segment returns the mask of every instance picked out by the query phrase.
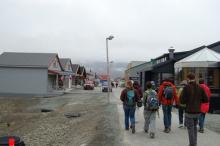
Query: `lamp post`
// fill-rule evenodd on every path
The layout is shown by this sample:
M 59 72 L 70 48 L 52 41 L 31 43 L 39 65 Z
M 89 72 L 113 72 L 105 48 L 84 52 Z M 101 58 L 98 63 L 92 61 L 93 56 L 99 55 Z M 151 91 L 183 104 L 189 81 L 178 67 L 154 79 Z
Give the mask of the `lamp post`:
M 108 80 L 107 78 L 108 82 L 108 94 L 107 92 L 108 96 L 107 94 L 108 98 L 107 96 L 108 100 L 108 103 L 110 103 L 110 86 L 111 86 L 110 82 L 110 78 L 109 65 L 109 61 L 108 48 L 108 40 L 111 40 L 115 37 L 111 35 L 110 36 L 106 38 L 106 48 L 107 62 L 107 74 Z

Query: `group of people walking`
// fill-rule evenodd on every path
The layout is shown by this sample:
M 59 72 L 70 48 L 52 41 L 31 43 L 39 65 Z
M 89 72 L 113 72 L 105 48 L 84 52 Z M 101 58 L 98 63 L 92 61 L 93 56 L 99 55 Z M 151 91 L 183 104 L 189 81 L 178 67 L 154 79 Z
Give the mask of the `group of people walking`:
M 160 106 L 162 107 L 163 115 L 164 132 L 169 134 L 171 130 L 172 114 L 172 108 L 174 107 L 178 108 L 179 118 L 179 128 L 187 128 L 189 140 L 189 146 L 197 146 L 197 125 L 199 122 L 199 132 L 204 133 L 204 126 L 205 116 L 209 109 L 209 99 L 211 95 L 210 89 L 205 84 L 203 79 L 199 79 L 199 83 L 196 82 L 194 73 L 189 73 L 187 76 L 187 80 L 181 83 L 181 87 L 177 90 L 175 86 L 171 81 L 167 79 L 163 81 L 159 88 L 157 92 L 156 91 L 155 86 L 153 82 L 147 82 L 146 85 L 147 90 L 143 92 L 137 82 L 132 83 L 129 79 L 126 83 L 126 87 L 121 93 L 120 99 L 123 103 L 123 107 L 125 116 L 125 130 L 131 129 L 132 133 L 135 133 L 135 113 L 136 107 L 144 106 L 143 115 L 145 122 L 143 126 L 146 133 L 149 133 L 150 138 L 155 138 L 156 128 L 156 116 L 158 112 Z

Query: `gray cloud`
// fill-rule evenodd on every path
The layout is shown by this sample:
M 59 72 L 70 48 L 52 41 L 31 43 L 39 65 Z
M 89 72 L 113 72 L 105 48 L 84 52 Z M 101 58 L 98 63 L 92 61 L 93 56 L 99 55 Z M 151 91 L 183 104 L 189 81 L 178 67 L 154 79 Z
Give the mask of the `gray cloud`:
M 220 35 L 219 24 L 220 26 L 220 19 L 218 15 L 220 12 L 219 8 L 220 2 L 217 0 L 168 0 L 84 0 L 6 0 L 8 1 L 0 0 L 0 51 L 51 52 L 58 52 L 61 57 L 70 57 L 73 61 L 86 60 L 92 60 L 105 61 L 106 57 L 105 46 L 105 38 L 112 33 L 116 38 L 109 42 L 109 48 L 110 60 L 118 61 L 147 60 L 165 53 L 170 46 L 174 46 L 177 51 L 189 50 L 202 45 L 212 43 L 219 41 Z

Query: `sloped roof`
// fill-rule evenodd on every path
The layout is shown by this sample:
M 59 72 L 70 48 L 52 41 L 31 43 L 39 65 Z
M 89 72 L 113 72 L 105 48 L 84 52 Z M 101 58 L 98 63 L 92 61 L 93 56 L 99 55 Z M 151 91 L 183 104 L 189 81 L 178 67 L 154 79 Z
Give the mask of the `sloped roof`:
M 212 44 L 207 46 L 207 48 L 208 48 L 215 51 L 220 53 L 220 41 L 219 41 L 217 42 L 216 42 Z
M 201 46 L 197 48 L 191 50 L 178 52 L 174 52 L 174 56 L 175 60 L 179 60 L 188 56 L 206 47 L 207 46 L 202 45 L 204 46 Z M 165 57 L 169 57 L 169 53 L 164 53 L 164 54 L 160 56 L 153 59 L 154 60 L 160 59 Z
M 86 70 L 84 66 L 80 66 L 79 69 L 79 74 L 85 77 L 86 77 Z
M 218 62 L 220 62 L 220 53 L 217 52 L 209 49 L 207 48 L 205 48 L 201 50 L 181 60 L 175 63 L 175 67 L 216 67 Z
M 72 59 L 66 58 L 60 58 L 60 62 L 63 68 L 64 68 L 68 61 Z
M 81 75 L 83 73 L 85 68 L 82 66 L 80 66 L 79 68 Z
M 72 64 L 72 67 L 73 73 L 76 73 L 76 75 L 78 70 L 80 65 L 78 64 Z
M 29 53 L 11 52 L 4 52 L 4 53 L 0 55 L 0 66 L 5 66 L 22 67 L 49 67 L 50 62 L 56 57 L 59 56 L 55 53 Z

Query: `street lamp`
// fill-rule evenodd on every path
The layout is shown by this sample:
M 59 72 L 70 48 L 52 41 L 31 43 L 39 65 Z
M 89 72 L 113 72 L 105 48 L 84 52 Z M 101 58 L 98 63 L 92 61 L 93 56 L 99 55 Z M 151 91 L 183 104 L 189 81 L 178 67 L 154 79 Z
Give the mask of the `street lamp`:
M 108 98 L 108 103 L 110 103 L 110 85 L 111 87 L 110 82 L 110 78 L 109 65 L 109 61 L 108 48 L 108 40 L 111 40 L 115 37 L 111 35 L 110 36 L 106 38 L 106 48 L 107 62 L 107 75 L 108 79 L 107 77 L 108 83 L 108 94 L 107 92 L 108 96 L 107 94 Z

